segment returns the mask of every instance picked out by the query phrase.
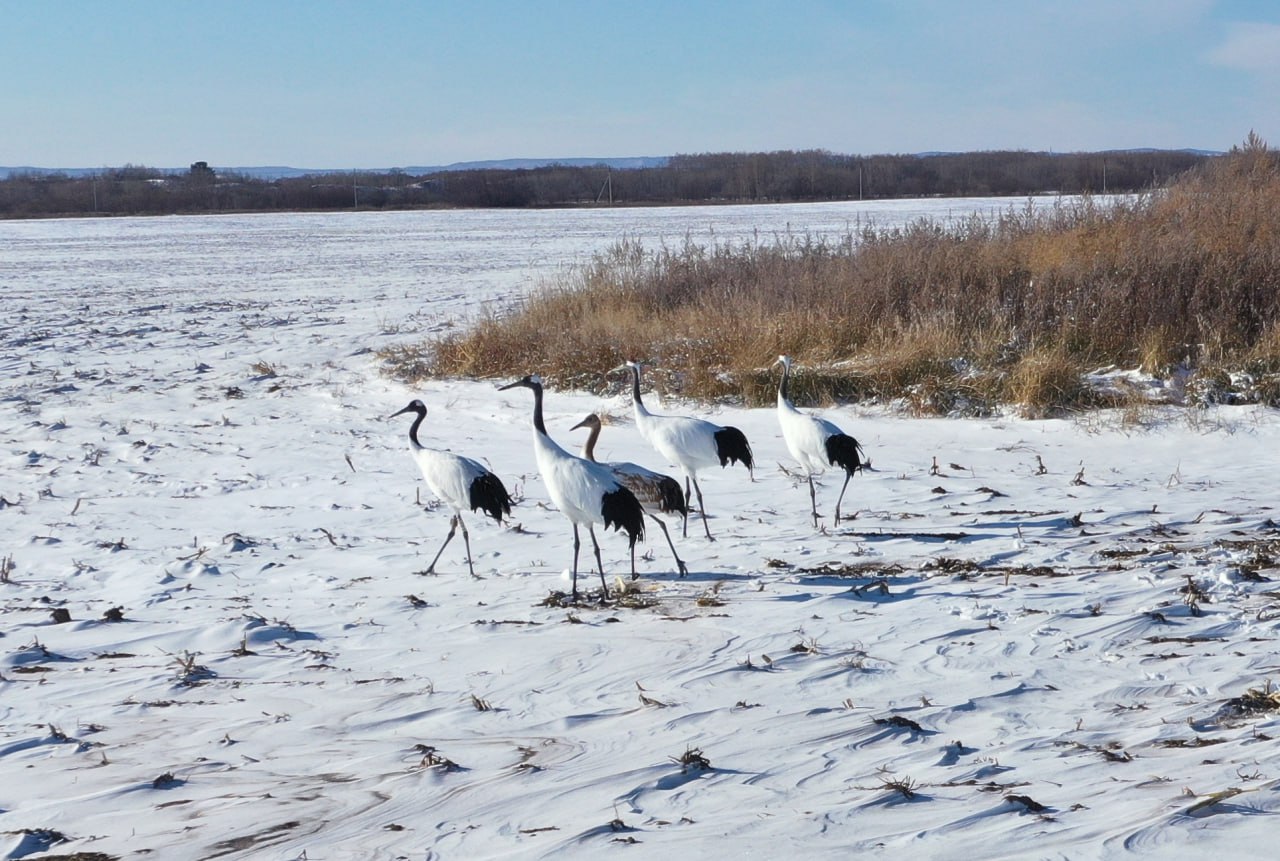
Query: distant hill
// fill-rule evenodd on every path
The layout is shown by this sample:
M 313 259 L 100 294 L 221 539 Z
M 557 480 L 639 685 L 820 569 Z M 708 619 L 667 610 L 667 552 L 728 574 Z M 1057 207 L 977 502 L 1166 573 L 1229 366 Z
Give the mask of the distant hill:
M 607 158 L 519 158 L 458 162 L 445 165 L 417 165 L 395 168 L 299 168 L 288 166 L 212 166 L 220 174 L 233 173 L 265 181 L 309 176 L 359 173 L 385 173 L 396 171 L 415 176 L 452 171 L 495 170 L 526 170 L 556 165 L 568 167 L 593 167 L 603 165 L 619 170 L 625 170 L 666 167 L 671 161 L 671 157 L 640 156 Z M 42 175 L 61 174 L 71 177 L 87 177 L 102 173 L 112 168 L 55 168 L 24 166 L 0 167 L 0 179 L 6 179 L 14 174 Z M 1101 151 L 1094 155 L 1127 154 L 1179 153 L 1205 157 L 1223 155 L 1221 151 L 1187 148 L 1166 149 L 1158 148 L 1133 148 Z M 959 152 L 927 151 L 907 155 L 925 158 L 965 155 Z M 190 167 L 154 169 L 163 173 L 186 174 Z
M 461 162 L 446 165 L 412 166 L 397 168 L 356 168 L 358 172 L 385 173 L 395 170 L 412 175 L 420 175 L 450 171 L 497 169 L 513 170 L 538 168 L 553 165 L 588 167 L 603 165 L 620 170 L 662 167 L 668 164 L 669 157 L 620 157 L 616 158 L 571 158 L 523 159 L 519 158 Z M 262 180 L 271 180 L 312 175 L 348 174 L 354 171 L 349 168 L 325 168 L 313 169 L 284 166 L 213 166 L 218 173 L 233 173 Z M 86 177 L 102 173 L 110 168 L 56 168 L 25 166 L 0 166 L 0 179 L 5 179 L 14 174 L 42 175 L 61 174 L 72 177 Z M 164 167 L 155 169 L 164 173 L 182 174 L 189 172 L 189 165 L 180 168 Z
M 1191 148 L 1178 148 L 1172 149 L 1149 147 L 1133 148 L 1091 151 L 1087 154 L 1096 155 L 1151 154 L 1158 153 L 1179 153 L 1207 157 L 1223 155 L 1225 151 L 1220 151 Z M 970 154 L 964 151 L 926 151 L 913 154 L 922 158 L 956 156 Z M 1035 151 L 1035 154 L 1056 155 L 1079 154 L 1065 151 Z
M 280 166 L 210 166 L 200 161 L 186 167 L 162 169 L 135 165 L 98 169 L 0 168 L 0 218 L 88 214 L 154 214 L 216 212 L 367 210 L 434 208 L 516 208 L 838 200 L 1051 194 L 1124 193 L 1156 188 L 1212 158 L 1201 151 L 1148 149 L 1090 153 L 1007 151 L 881 155 L 841 155 L 821 150 L 676 154 L 669 157 L 509 159 L 383 169 L 321 169 Z

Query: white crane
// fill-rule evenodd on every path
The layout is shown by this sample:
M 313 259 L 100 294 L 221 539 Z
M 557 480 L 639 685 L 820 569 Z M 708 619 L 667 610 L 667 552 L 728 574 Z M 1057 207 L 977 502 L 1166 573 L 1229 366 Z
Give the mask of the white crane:
M 633 492 L 650 517 L 660 526 L 676 561 L 680 577 L 688 574 L 686 563 L 679 558 L 664 521 L 653 512 L 679 515 L 687 521 L 688 511 L 685 494 L 678 481 L 672 477 L 648 469 L 635 463 L 610 461 L 602 464 L 610 470 L 616 479 Z M 596 463 L 594 449 L 600 435 L 602 424 L 597 414 L 589 415 L 571 429 L 589 428 L 589 435 L 582 449 L 582 458 Z M 633 580 L 635 575 L 633 561 Z
M 627 533 L 632 554 L 637 540 L 644 537 L 644 510 L 634 494 L 616 479 L 607 467 L 573 455 L 563 449 L 548 435 L 543 418 L 543 389 L 541 379 L 536 375 L 529 375 L 499 389 L 505 390 L 517 387 L 529 388 L 534 394 L 533 428 L 534 448 L 539 470 L 552 501 L 573 526 L 574 542 L 574 556 L 572 572 L 572 599 L 577 600 L 576 583 L 580 544 L 579 526 L 586 526 L 591 538 L 602 585 L 602 600 L 607 600 L 608 594 L 600 551 L 594 532 L 594 524 L 601 524 Z
M 828 466 L 844 468 L 845 478 L 835 509 L 834 525 L 839 526 L 840 506 L 850 478 L 856 472 L 862 471 L 866 463 L 862 458 L 865 454 L 856 439 L 846 434 L 835 424 L 819 417 L 798 411 L 789 398 L 788 388 L 793 359 L 782 354 L 774 364 L 783 366 L 777 399 L 778 418 L 787 447 L 806 474 L 808 479 L 815 529 L 819 524 L 813 475 L 824 472 Z
M 435 565 L 460 525 L 462 529 L 470 574 L 476 577 L 469 544 L 469 534 L 462 516 L 463 509 L 482 510 L 501 525 L 504 515 L 510 515 L 512 500 L 500 479 L 476 461 L 447 451 L 429 448 L 422 445 L 418 436 L 418 431 L 428 411 L 421 400 L 415 399 L 391 418 L 410 412 L 417 414 L 408 433 L 412 453 L 428 486 L 434 495 L 453 510 L 449 532 L 442 546 L 424 573 L 433 574 Z
M 741 462 L 751 472 L 754 464 L 752 452 L 746 436 L 738 428 L 721 426 L 705 420 L 684 416 L 655 415 L 649 412 L 642 402 L 640 388 L 642 364 L 634 361 L 629 361 L 615 370 L 629 369 L 633 376 L 633 402 L 636 425 L 642 436 L 669 462 L 679 466 L 685 477 L 687 499 L 690 481 L 697 498 L 707 538 L 712 540 L 702 494 L 697 478 L 698 470 L 718 464 L 723 467 L 732 462 Z M 682 533 L 687 537 L 687 518 Z

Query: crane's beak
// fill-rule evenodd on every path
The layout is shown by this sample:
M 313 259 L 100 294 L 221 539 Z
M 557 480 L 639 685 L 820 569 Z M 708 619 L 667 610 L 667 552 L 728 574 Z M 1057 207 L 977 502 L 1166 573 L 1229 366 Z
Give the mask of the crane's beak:
M 407 406 L 399 411 L 388 416 L 383 419 L 385 420 L 389 420 L 405 413 L 413 411 L 411 407 Z
M 589 416 L 578 423 L 569 430 L 575 430 L 580 428 L 589 427 L 591 426 L 591 417 Z

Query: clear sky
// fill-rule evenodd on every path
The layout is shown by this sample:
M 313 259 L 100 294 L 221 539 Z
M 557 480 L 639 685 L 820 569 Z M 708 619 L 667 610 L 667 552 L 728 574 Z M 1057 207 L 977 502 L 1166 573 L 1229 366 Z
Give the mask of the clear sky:
M 454 2 L 365 0 L 0 0 L 0 165 L 52 167 L 184 166 L 201 159 L 216 167 L 282 165 L 306 168 L 382 168 L 500 158 L 605 157 L 816 148 L 849 154 L 994 149 L 1074 151 L 1137 147 L 1228 149 L 1253 131 L 1280 147 L 1280 3 L 1275 0 L 842 0 L 458 0 Z

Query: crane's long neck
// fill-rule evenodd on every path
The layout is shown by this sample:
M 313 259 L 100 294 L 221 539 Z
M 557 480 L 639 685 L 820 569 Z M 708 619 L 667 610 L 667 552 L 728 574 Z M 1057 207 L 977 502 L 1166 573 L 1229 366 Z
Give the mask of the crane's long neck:
M 640 387 L 640 383 L 641 371 L 638 365 L 632 366 L 633 378 L 633 403 L 637 417 L 647 417 L 650 415 L 642 401 Z
M 533 422 L 535 455 L 538 461 L 540 470 L 545 474 L 550 462 L 571 456 L 549 436 L 543 418 L 543 391 L 540 383 L 534 383 L 528 386 L 534 393 L 534 403 Z
M 592 424 L 589 428 L 589 434 L 582 448 L 582 457 L 587 460 L 595 462 L 594 449 L 600 433 L 600 427 Z
M 409 437 L 411 445 L 415 450 L 424 448 L 419 439 L 418 434 L 418 429 L 426 417 L 426 408 L 416 411 L 416 417 L 411 426 L 409 432 Z
M 545 437 L 549 437 L 543 418 L 543 390 L 541 385 L 536 383 L 531 386 L 534 396 L 534 401 L 533 424 L 535 431 Z
M 779 385 L 778 394 L 778 402 L 780 407 L 786 406 L 794 408 L 789 396 L 789 387 L 790 365 L 783 362 L 783 370 Z

